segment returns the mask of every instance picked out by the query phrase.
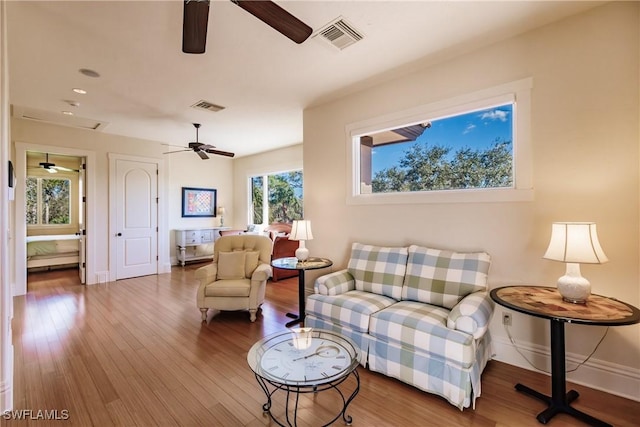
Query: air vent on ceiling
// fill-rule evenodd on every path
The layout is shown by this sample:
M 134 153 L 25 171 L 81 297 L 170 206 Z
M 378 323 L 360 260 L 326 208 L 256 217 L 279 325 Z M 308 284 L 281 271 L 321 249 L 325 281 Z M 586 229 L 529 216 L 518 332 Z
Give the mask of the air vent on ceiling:
M 349 23 L 341 17 L 317 31 L 317 35 L 334 46 L 341 50 L 363 39 L 363 35 Z
M 214 104 L 210 102 L 203 100 L 201 100 L 196 103 L 190 106 L 193 108 L 200 109 L 212 112 L 217 112 L 222 110 L 226 108 L 225 107 Z
M 12 115 L 17 118 L 43 122 L 72 127 L 100 131 L 104 130 L 108 123 L 103 121 L 75 116 L 65 115 L 59 112 L 46 111 L 22 106 L 12 105 Z

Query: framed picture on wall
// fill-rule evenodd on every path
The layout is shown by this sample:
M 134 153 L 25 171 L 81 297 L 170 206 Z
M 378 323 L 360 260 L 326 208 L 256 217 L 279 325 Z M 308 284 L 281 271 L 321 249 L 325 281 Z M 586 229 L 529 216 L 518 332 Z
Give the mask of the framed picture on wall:
M 182 187 L 182 217 L 215 217 L 217 210 L 217 189 Z

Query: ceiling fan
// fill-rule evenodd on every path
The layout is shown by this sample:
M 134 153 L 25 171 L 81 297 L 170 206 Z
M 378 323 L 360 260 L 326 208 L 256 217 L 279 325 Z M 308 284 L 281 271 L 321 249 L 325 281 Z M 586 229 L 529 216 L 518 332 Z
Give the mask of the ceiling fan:
M 181 150 L 166 152 L 162 154 L 169 154 L 173 153 L 189 151 L 193 151 L 198 154 L 199 157 L 204 160 L 209 159 L 207 153 L 212 154 L 220 155 L 230 157 L 234 157 L 235 153 L 218 150 L 215 149 L 215 146 L 210 145 L 199 142 L 198 135 L 198 131 L 201 125 L 202 124 L 196 123 L 192 123 L 196 130 L 196 142 L 188 142 L 188 147 L 183 147 L 185 148 Z
M 44 162 L 40 162 L 39 164 L 39 168 L 44 168 L 47 172 L 52 173 L 56 173 L 59 171 L 74 172 L 78 172 L 78 170 L 77 169 L 73 169 L 61 166 L 57 166 L 53 163 L 49 161 L 49 155 L 50 154 L 46 153 L 46 157 Z
M 230 0 L 235 4 L 292 40 L 299 44 L 305 41 L 312 33 L 312 28 L 272 1 L 266 0 L 257 1 L 239 0 Z M 183 45 L 182 49 L 184 53 L 197 54 L 205 52 L 210 0 L 184 0 L 183 35 Z

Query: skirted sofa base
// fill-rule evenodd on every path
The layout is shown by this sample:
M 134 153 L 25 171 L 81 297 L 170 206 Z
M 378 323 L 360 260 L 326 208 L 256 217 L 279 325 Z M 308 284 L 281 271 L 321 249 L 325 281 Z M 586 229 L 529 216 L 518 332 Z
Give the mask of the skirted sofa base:
M 475 406 L 475 398 L 481 395 L 481 374 L 491 357 L 491 342 L 487 327 L 494 307 L 486 291 L 486 282 L 490 259 L 486 253 L 462 254 L 412 246 L 408 248 L 383 248 L 355 243 L 348 268 L 316 279 L 313 294 L 307 299 L 305 326 L 335 331 L 352 339 L 360 348 L 360 364 L 371 370 L 400 380 L 422 390 L 442 396 L 459 409 Z

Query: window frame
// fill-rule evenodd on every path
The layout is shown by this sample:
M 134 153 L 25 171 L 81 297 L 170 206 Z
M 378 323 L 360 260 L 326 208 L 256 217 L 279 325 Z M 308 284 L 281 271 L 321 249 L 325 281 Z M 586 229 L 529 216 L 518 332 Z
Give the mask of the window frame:
M 26 222 L 27 229 L 44 229 L 67 228 L 73 225 L 72 192 L 72 187 L 73 183 L 71 178 L 63 175 L 59 176 L 38 176 L 33 175 L 25 177 L 27 180 L 31 179 L 35 179 L 37 183 L 36 186 L 36 212 L 37 223 L 33 224 Z M 69 187 L 69 199 L 68 212 L 69 222 L 62 224 L 48 224 L 42 223 L 43 208 L 42 187 L 42 181 L 47 179 L 52 180 L 67 180 Z M 25 206 L 25 214 L 27 211 L 26 204 Z
M 302 167 L 294 167 L 294 168 L 272 172 L 264 172 L 249 174 L 247 179 L 248 187 L 248 208 L 247 212 L 248 224 L 259 226 L 269 226 L 269 192 L 268 177 L 274 175 L 279 175 L 299 171 L 302 175 L 303 183 L 304 181 L 304 172 Z M 253 185 L 252 180 L 256 177 L 263 177 L 263 203 L 262 210 L 263 224 L 257 224 L 253 222 L 254 217 L 253 204 Z M 304 196 L 304 188 L 303 190 L 303 198 Z
M 534 196 L 533 185 L 532 152 L 530 133 L 531 100 L 532 78 L 526 78 L 486 89 L 350 124 L 346 126 L 347 152 L 347 205 L 390 204 L 445 203 L 471 203 L 532 201 Z M 513 102 L 513 188 L 485 188 L 440 190 L 393 193 L 360 193 L 360 137 L 364 135 L 424 122 L 439 117 L 448 117 L 503 104 Z

